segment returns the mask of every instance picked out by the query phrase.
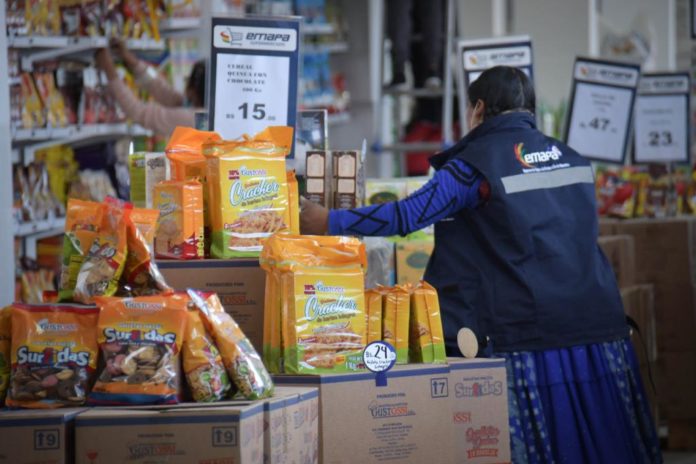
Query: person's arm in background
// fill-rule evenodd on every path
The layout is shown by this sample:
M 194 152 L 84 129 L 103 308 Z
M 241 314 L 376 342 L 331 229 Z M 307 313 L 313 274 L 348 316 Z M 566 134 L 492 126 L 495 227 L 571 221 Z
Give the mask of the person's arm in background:
M 195 123 L 195 110 L 190 108 L 177 108 L 164 106 L 155 102 L 142 102 L 119 77 L 108 49 L 99 49 L 96 55 L 96 65 L 107 74 L 108 83 L 107 87 L 119 106 L 130 120 L 167 138 L 177 126 L 193 127 Z
M 449 162 L 440 170 L 420 189 L 405 199 L 399 201 L 348 210 L 331 210 L 322 221 L 322 212 L 310 205 L 306 205 L 307 212 L 300 216 L 304 233 L 323 233 L 320 229 L 325 228 L 330 235 L 352 235 L 375 236 L 405 235 L 433 224 L 466 208 L 476 208 L 487 195 L 488 185 L 483 176 L 465 162 L 456 159 Z
M 184 95 L 176 90 L 164 79 L 159 74 L 156 70 L 145 62 L 141 60 L 127 48 L 126 44 L 123 40 L 115 38 L 111 40 L 111 46 L 118 54 L 125 65 L 133 74 L 136 80 L 136 83 L 150 94 L 156 102 L 168 107 L 184 107 Z

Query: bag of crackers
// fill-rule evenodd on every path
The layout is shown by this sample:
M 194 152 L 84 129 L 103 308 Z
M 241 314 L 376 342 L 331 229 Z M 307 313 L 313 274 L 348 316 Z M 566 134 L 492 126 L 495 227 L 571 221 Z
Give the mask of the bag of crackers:
M 251 257 L 259 256 L 262 246 L 262 240 L 279 231 L 288 230 L 293 226 L 289 203 L 288 177 L 285 158 L 292 148 L 293 129 L 289 127 L 270 127 L 250 139 L 210 142 L 204 143 L 203 152 L 207 160 L 207 175 L 211 228 L 211 255 L 216 258 Z
M 422 281 L 412 289 L 410 297 L 410 321 L 409 358 L 410 362 L 425 363 L 446 363 L 446 357 L 443 330 L 437 290 L 425 281 Z
M 11 357 L 12 368 L 9 388 L 6 404 L 11 407 L 34 408 L 56 408 L 82 405 L 86 401 L 93 374 L 96 368 L 98 351 L 97 342 L 97 329 L 98 308 L 93 306 L 71 305 L 34 305 L 14 304 L 12 308 L 11 321 L 12 330 Z
M 265 242 L 261 256 L 261 264 L 266 272 L 278 274 L 270 280 L 280 287 L 269 291 L 278 293 L 278 297 L 268 296 L 265 301 L 265 313 L 275 325 L 266 329 L 265 333 L 270 337 L 269 343 L 270 353 L 279 352 L 283 360 L 273 362 L 274 366 L 281 366 L 284 372 L 293 374 L 347 372 L 363 370 L 362 354 L 367 340 L 367 323 L 364 290 L 364 268 L 366 264 L 365 246 L 356 239 L 343 237 L 322 237 L 275 234 Z M 273 345 L 279 341 L 281 346 L 274 352 Z M 280 326 L 280 337 L 273 336 Z
M 97 405 L 143 404 L 171 404 L 179 401 L 181 379 L 179 355 L 181 351 L 188 315 L 187 310 L 190 300 L 185 294 L 166 295 L 129 298 L 97 297 L 96 302 L 100 307 L 97 338 L 105 367 L 100 373 L 89 397 L 89 403 Z

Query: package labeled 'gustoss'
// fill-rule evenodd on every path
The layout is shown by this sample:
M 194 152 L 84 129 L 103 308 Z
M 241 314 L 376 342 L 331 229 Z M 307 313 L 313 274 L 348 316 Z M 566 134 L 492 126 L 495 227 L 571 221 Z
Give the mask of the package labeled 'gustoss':
M 292 146 L 292 127 L 271 127 L 253 138 L 239 141 L 225 141 L 206 143 L 203 148 L 207 161 L 207 174 L 212 238 L 211 255 L 217 258 L 250 257 L 257 256 L 261 250 L 261 241 L 274 233 L 291 228 L 288 182 L 285 159 Z
M 0 309 L 0 406 L 4 404 L 5 398 L 9 383 L 11 362 L 10 364 L 11 346 L 11 324 L 12 306 L 7 306 L 7 307 Z
M 367 324 L 365 308 L 363 267 L 365 262 L 364 246 L 358 240 L 342 237 L 320 237 L 277 234 L 265 241 L 260 263 L 267 272 L 272 269 L 279 274 L 280 305 L 272 297 L 265 300 L 274 306 L 266 312 L 279 312 L 281 331 L 282 367 L 285 373 L 323 373 L 359 371 L 363 369 L 362 354 L 367 338 Z
M 388 289 L 385 294 L 384 299 L 383 330 L 383 339 L 391 344 L 395 347 L 397 356 L 396 364 L 408 364 L 409 335 L 410 303 L 410 296 L 408 287 L 398 285 Z
M 231 389 L 230 381 L 221 357 L 220 353 L 211 336 L 205 328 L 200 312 L 196 309 L 190 309 L 188 313 L 188 321 L 184 338 L 182 355 L 184 372 L 193 400 L 197 402 L 211 402 L 223 400 Z
M 12 308 L 11 321 L 12 328 L 11 359 L 12 368 L 9 388 L 6 404 L 11 407 L 36 408 L 55 408 L 81 405 L 85 403 L 92 375 L 96 368 L 98 351 L 97 342 L 97 327 L 98 308 L 93 306 L 71 305 L 34 305 L 14 304 Z
M 251 343 L 231 316 L 226 313 L 216 293 L 208 294 L 190 290 L 187 292 L 200 312 L 206 328 L 211 334 L 219 350 L 228 373 L 241 395 L 245 398 L 251 400 L 266 398 L 272 396 L 274 389 L 273 381 L 263 362 Z
M 203 188 L 201 183 L 195 180 L 186 181 L 167 181 L 156 184 L 154 192 L 153 207 L 160 212 L 155 239 L 155 253 L 157 258 L 174 259 L 204 259 L 204 221 Z
M 446 362 L 445 344 L 438 297 L 437 292 L 433 286 L 422 280 L 411 292 L 410 317 L 410 327 L 409 354 L 411 362 L 434 363 L 442 363 Z
M 190 300 L 186 295 L 173 294 L 164 296 L 150 296 L 131 298 L 99 297 L 95 301 L 101 308 L 98 323 L 98 341 L 105 367 L 100 373 L 89 397 L 89 404 L 113 405 L 124 404 L 166 404 L 178 402 L 181 380 L 179 356 L 181 350 L 188 317 L 187 310 Z

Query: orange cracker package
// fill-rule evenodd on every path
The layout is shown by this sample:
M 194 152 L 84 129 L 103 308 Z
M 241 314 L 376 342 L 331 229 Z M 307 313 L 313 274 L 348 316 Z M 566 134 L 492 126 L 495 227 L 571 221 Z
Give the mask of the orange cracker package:
M 86 399 L 92 375 L 96 368 L 98 351 L 96 327 L 99 309 L 93 306 L 71 305 L 35 305 L 13 304 L 11 319 L 12 330 L 11 357 L 12 369 L 10 383 L 6 404 L 11 407 L 36 408 L 55 408 L 83 405 Z
M 190 299 L 181 293 L 164 296 L 150 296 L 131 298 L 97 297 L 95 302 L 102 308 L 99 315 L 97 340 L 101 350 L 105 367 L 100 374 L 89 398 L 89 403 L 103 405 L 136 404 L 163 404 L 178 403 L 180 378 L 179 354 L 181 350 L 188 317 L 187 310 Z
M 390 343 L 395 347 L 397 354 L 397 364 L 408 364 L 409 323 L 410 309 L 410 299 L 409 290 L 403 286 L 396 286 L 388 289 L 385 298 L 384 305 L 383 330 L 384 340 Z
M 127 225 L 132 204 L 108 197 L 103 204 L 104 211 L 99 229 L 78 272 L 73 295 L 74 300 L 83 303 L 91 303 L 96 296 L 110 296 L 115 294 L 118 289 L 118 283 L 123 272 L 127 253 Z
M 410 351 L 415 357 L 411 362 L 438 363 L 444 363 L 446 359 L 443 331 L 437 291 L 425 281 L 421 281 L 413 290 L 411 294 L 411 332 Z
M 9 383 L 10 373 L 11 338 L 11 323 L 12 307 L 10 306 L 0 309 L 0 405 L 1 407 L 4 403 Z
M 152 244 L 154 239 L 159 212 L 158 210 L 136 209 L 131 211 L 127 225 L 127 239 L 128 251 L 124 269 L 119 286 L 119 296 L 139 296 L 160 294 L 173 291 L 166 283 L 155 262 L 152 250 Z
M 216 258 L 257 257 L 262 248 L 261 241 L 278 231 L 286 230 L 291 227 L 288 184 L 285 159 L 292 145 L 292 127 L 271 127 L 253 138 L 239 141 L 225 141 L 205 143 L 204 154 L 208 160 L 207 171 L 211 225 L 211 255 Z
M 228 373 L 237 388 L 243 397 L 250 400 L 272 397 L 274 386 L 270 375 L 257 352 L 231 316 L 225 312 L 217 294 L 206 294 L 189 289 L 189 295 L 200 312 L 207 330 L 211 333 L 219 350 Z
M 371 289 L 365 291 L 365 301 L 367 312 L 367 344 L 377 341 L 382 340 L 382 324 L 383 302 L 383 297 L 382 292 L 376 289 Z
M 157 258 L 180 259 L 204 259 L 204 236 L 203 193 L 202 184 L 194 179 L 188 181 L 167 181 L 158 183 L 155 187 L 154 192 L 153 206 L 160 212 L 155 239 L 155 253 Z
M 99 231 L 104 213 L 104 209 L 101 203 L 70 199 L 67 206 L 65 228 L 65 233 L 63 241 L 63 255 L 59 297 L 61 301 L 68 301 L 72 299 L 78 273 L 87 254 Z
M 194 401 L 199 402 L 211 402 L 223 400 L 230 390 L 230 381 L 221 357 L 220 353 L 210 335 L 205 328 L 200 312 L 196 309 L 188 310 L 188 321 L 184 338 L 182 355 L 184 372 Z
M 290 171 L 287 171 L 288 195 L 289 221 L 290 220 L 289 228 L 291 233 L 299 235 L 300 233 L 300 225 L 299 212 L 300 208 L 299 203 L 299 188 L 294 169 Z
M 172 180 L 185 181 L 194 178 L 204 178 L 206 171 L 206 160 L 202 153 L 202 145 L 208 141 L 218 141 L 222 138 L 215 132 L 197 130 L 192 128 L 178 126 L 172 133 L 165 149 L 166 155 L 170 161 L 171 169 L 171 176 Z

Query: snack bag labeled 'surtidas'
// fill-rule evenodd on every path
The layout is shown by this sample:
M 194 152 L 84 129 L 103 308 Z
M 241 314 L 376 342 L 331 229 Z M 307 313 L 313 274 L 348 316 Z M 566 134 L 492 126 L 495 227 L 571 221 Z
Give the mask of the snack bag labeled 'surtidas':
M 211 255 L 216 258 L 257 257 L 262 247 L 261 241 L 276 232 L 288 229 L 292 226 L 289 203 L 288 177 L 285 160 L 292 146 L 293 128 L 280 126 L 268 128 L 250 139 L 204 143 L 203 152 L 207 160 L 207 172 L 212 240 Z
M 99 309 L 93 306 L 71 305 L 26 305 L 17 303 L 12 306 L 11 324 L 12 328 L 11 359 L 12 371 L 6 404 L 11 407 L 36 408 L 53 408 L 83 405 L 86 399 L 91 378 L 97 364 L 97 337 L 96 326 Z
M 363 268 L 366 260 L 364 247 L 358 240 L 344 237 L 299 236 L 287 234 L 275 234 L 265 242 L 260 262 L 266 272 L 279 274 L 279 287 L 280 303 L 273 297 L 265 299 L 273 305 L 265 310 L 266 314 L 280 320 L 282 368 L 286 373 L 325 373 L 358 371 L 362 369 L 362 355 L 367 339 Z
M 89 403 L 102 405 L 137 404 L 166 404 L 178 402 L 181 377 L 179 359 L 188 317 L 187 310 L 190 300 L 186 295 L 173 294 L 130 298 L 98 297 L 94 300 L 101 308 L 98 323 L 98 341 L 102 354 L 105 367 L 100 373 L 89 398 Z
M 188 293 L 193 302 L 200 312 L 205 326 L 213 338 L 220 352 L 228 374 L 241 394 L 244 398 L 252 400 L 271 397 L 275 388 L 270 375 L 257 352 L 231 316 L 224 309 L 217 294 L 206 294 L 189 289 Z

